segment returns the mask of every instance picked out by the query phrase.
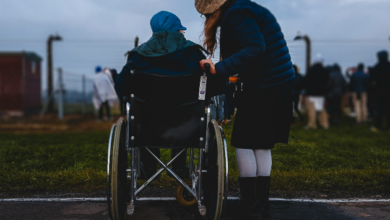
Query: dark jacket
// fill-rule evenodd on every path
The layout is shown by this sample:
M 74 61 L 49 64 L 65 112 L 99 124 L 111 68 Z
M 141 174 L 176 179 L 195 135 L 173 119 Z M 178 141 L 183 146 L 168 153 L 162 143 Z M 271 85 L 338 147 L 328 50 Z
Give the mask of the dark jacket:
M 301 92 L 303 88 L 303 76 L 299 73 L 295 73 L 295 78 L 292 84 L 292 87 L 293 95 L 297 95 L 301 94 Z
M 314 64 L 308 71 L 306 77 L 305 75 L 304 84 L 304 88 L 306 89 L 306 93 L 304 93 L 308 96 L 326 96 L 327 94 L 327 84 L 329 76 L 329 71 L 325 68 L 324 68 L 322 64 Z
M 351 76 L 350 87 L 350 91 L 353 92 L 359 93 L 363 92 L 367 92 L 369 85 L 369 76 L 362 71 L 357 71 Z
M 227 77 L 239 73 L 241 79 L 244 83 L 246 88 L 266 88 L 284 84 L 290 82 L 294 79 L 294 71 L 289 52 L 284 36 L 278 23 L 272 13 L 267 9 L 249 0 L 234 0 L 233 5 L 229 8 L 224 17 L 221 28 L 221 39 L 220 43 L 221 53 L 223 60 L 215 65 L 217 74 Z
M 379 63 L 374 67 L 373 72 L 373 79 L 376 91 L 380 93 L 386 93 L 390 95 L 390 62 L 388 61 L 388 57 L 387 53 L 384 52 L 378 53 Z
M 204 72 L 200 66 L 199 62 L 203 59 L 205 59 L 205 55 L 203 53 L 204 49 L 199 45 L 185 39 L 183 34 L 178 32 L 166 31 L 155 33 L 149 41 L 134 49 L 128 53 L 128 61 L 132 61 L 135 70 L 165 75 L 178 75 L 199 74 L 199 76 Z M 129 95 L 130 89 L 129 90 L 130 70 L 129 63 L 126 63 L 121 72 L 116 79 L 115 86 L 116 92 L 121 100 L 125 95 Z
M 329 75 L 328 86 L 327 84 L 328 90 L 328 97 L 331 98 L 337 96 L 342 96 L 346 91 L 347 87 L 347 83 L 345 79 L 340 71 L 332 71 Z

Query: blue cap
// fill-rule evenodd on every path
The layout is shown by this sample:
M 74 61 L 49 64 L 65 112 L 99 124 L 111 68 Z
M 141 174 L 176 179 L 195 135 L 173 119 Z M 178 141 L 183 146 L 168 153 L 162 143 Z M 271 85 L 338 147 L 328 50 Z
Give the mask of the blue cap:
M 165 11 L 161 11 L 159 12 L 153 16 L 150 22 L 151 28 L 154 34 L 155 33 L 165 30 L 170 30 L 174 31 L 187 30 L 187 28 L 183 26 L 182 25 L 180 19 L 174 14 L 170 12 Z
M 96 66 L 95 71 L 97 73 L 101 72 L 102 70 L 103 69 L 99 66 Z

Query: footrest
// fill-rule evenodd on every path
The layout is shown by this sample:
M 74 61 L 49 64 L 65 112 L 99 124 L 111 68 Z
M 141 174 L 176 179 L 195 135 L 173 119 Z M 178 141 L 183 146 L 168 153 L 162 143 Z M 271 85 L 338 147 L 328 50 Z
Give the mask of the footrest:
M 128 215 L 132 215 L 134 212 L 135 206 L 134 205 L 131 205 L 127 206 L 127 213 Z
M 200 215 L 205 216 L 206 214 L 206 207 L 204 206 L 198 206 L 198 207 L 200 214 Z

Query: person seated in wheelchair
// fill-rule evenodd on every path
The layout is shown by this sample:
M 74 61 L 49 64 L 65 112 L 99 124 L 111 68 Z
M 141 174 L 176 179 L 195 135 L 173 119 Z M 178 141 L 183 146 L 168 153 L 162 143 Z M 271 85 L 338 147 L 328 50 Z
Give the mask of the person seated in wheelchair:
M 195 74 L 199 75 L 204 72 L 198 63 L 205 58 L 203 47 L 186 39 L 184 35 L 186 27 L 182 26 L 180 19 L 175 14 L 165 11 L 161 11 L 153 16 L 150 23 L 153 34 L 151 38 L 145 43 L 135 48 L 127 53 L 127 62 L 122 71 L 118 76 L 115 82 L 115 89 L 121 101 L 124 96 L 130 95 L 130 82 L 131 74 L 128 70 L 130 65 L 138 71 L 141 71 L 173 76 Z M 156 171 L 157 167 L 157 163 L 145 149 L 140 148 L 141 172 L 139 179 L 149 179 Z M 185 152 L 178 157 L 172 164 L 173 171 L 181 178 L 188 177 L 188 170 L 186 166 L 187 153 Z M 160 158 L 160 152 L 158 148 L 151 149 L 151 151 Z M 171 156 L 174 157 L 181 149 L 173 148 Z

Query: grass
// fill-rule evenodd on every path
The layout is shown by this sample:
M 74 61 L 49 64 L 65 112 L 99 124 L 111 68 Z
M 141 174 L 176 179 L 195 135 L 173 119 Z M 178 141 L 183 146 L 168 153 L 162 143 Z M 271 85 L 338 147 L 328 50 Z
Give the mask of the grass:
M 328 130 L 307 131 L 299 128 L 294 128 L 291 133 L 291 137 L 290 144 L 277 146 L 273 152 L 274 156 L 273 173 L 275 181 L 273 181 L 274 187 L 278 189 L 301 190 L 320 190 L 324 191 L 341 190 L 368 192 L 390 192 L 390 149 L 389 145 L 390 137 L 390 132 L 374 133 L 368 132 L 368 126 L 357 125 L 351 120 L 342 125 L 334 127 Z
M 368 126 L 355 125 L 351 120 L 347 119 L 342 125 L 332 127 L 328 130 L 303 130 L 301 124 L 292 128 L 290 138 L 290 144 L 278 144 L 272 152 L 273 156 L 272 185 L 273 190 L 304 190 L 327 191 L 344 190 L 358 192 L 390 192 L 390 133 L 386 132 L 376 133 L 371 133 L 367 131 Z M 98 132 L 69 133 L 57 134 L 0 134 L 0 192 L 10 192 L 24 190 L 57 190 L 90 191 L 105 188 L 106 178 L 106 166 L 107 144 L 109 132 Z M 235 158 L 234 148 L 230 146 L 230 140 L 232 129 L 232 123 L 224 126 L 225 133 L 229 147 L 229 161 L 230 181 L 235 182 L 239 176 Z M 171 154 L 167 151 L 163 151 L 162 156 L 165 161 L 169 160 Z M 164 182 L 167 178 L 163 175 L 160 181 Z
M 17 135 L 11 134 L 1 134 L 0 137 L 0 169 L 0 192 L 5 192 L 23 190 L 35 190 L 39 189 L 54 190 L 60 189 L 93 190 L 102 188 L 105 184 L 106 174 L 107 138 L 110 132 L 85 132 L 87 133 L 43 134 L 21 134 Z

